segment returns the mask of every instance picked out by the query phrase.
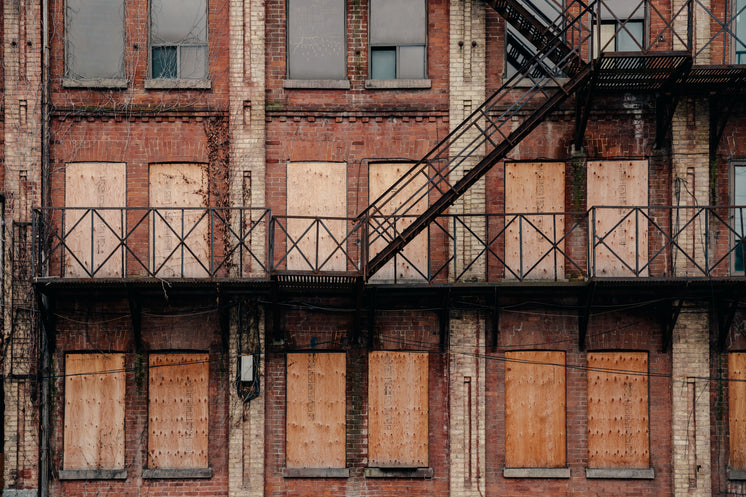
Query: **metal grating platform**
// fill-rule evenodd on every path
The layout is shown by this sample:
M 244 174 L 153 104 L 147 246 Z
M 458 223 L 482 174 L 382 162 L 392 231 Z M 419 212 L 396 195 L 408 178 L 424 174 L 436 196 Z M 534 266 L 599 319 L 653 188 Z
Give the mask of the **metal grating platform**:
M 598 73 L 595 88 L 604 91 L 657 91 L 673 85 L 686 70 L 691 58 L 687 53 L 679 52 L 667 52 L 648 54 L 622 52 L 602 54 L 599 60 Z

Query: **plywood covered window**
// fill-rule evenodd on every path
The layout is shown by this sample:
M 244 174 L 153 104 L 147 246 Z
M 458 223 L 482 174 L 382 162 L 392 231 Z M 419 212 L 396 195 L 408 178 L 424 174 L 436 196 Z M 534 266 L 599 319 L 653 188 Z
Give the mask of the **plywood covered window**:
M 347 224 L 344 219 L 347 215 L 347 163 L 315 162 L 293 162 L 287 164 L 287 213 L 289 217 L 287 224 L 288 237 L 287 242 L 287 269 L 292 270 L 345 271 L 347 267 L 347 247 L 346 240 Z
M 378 351 L 369 354 L 369 379 L 368 390 L 369 418 L 368 423 L 369 429 L 368 452 L 369 465 L 375 467 L 428 467 L 428 354 L 419 352 L 400 352 Z
M 64 231 L 65 249 L 64 253 L 65 269 L 65 277 L 123 277 L 123 252 L 118 239 L 125 236 L 123 208 L 126 204 L 126 163 L 67 163 L 65 170 L 65 206 Z
M 505 353 L 505 465 L 510 468 L 553 468 L 566 466 L 566 402 L 565 379 L 565 353 L 560 351 L 515 351 Z
M 632 208 L 648 205 L 648 162 L 644 160 L 626 160 L 624 161 L 588 161 L 587 166 L 587 204 L 589 208 L 596 207 L 591 213 L 593 244 L 592 256 L 593 272 L 595 276 L 633 276 L 637 272 L 641 276 L 647 276 L 648 248 L 648 223 L 645 209 L 636 210 Z
M 728 355 L 729 399 L 729 459 L 728 466 L 730 470 L 746 471 L 746 352 L 733 352 Z
M 370 222 L 369 235 L 370 244 L 369 257 L 371 258 L 384 248 L 392 238 L 412 224 L 416 217 L 427 209 L 428 199 L 426 188 L 427 178 L 422 174 L 415 174 L 390 197 L 390 201 L 383 205 L 380 213 L 382 217 L 372 217 Z M 427 274 L 428 248 L 427 229 L 409 243 L 388 263 L 373 275 L 373 280 L 423 279 Z M 369 197 L 372 202 L 386 192 L 402 177 L 406 175 L 412 165 L 411 163 L 370 163 L 369 168 Z M 399 217 L 393 220 L 393 226 L 390 220 L 383 217 L 392 215 L 403 205 L 411 205 L 410 198 L 420 199 L 412 206 L 406 217 Z
M 346 357 L 344 353 L 295 353 L 287 355 L 287 403 L 286 426 L 286 467 L 291 468 L 345 468 L 345 432 L 346 404 L 345 400 L 346 372 Z
M 100 470 L 123 469 L 125 444 L 124 432 L 125 390 L 124 354 L 67 354 L 65 358 L 64 454 L 63 459 L 64 470 Z
M 649 419 L 648 396 L 648 354 L 644 352 L 592 352 L 587 355 L 588 371 L 587 378 L 588 384 L 587 391 L 589 468 L 634 468 L 641 469 L 649 467 Z
M 506 221 L 505 278 L 549 279 L 564 278 L 564 242 L 559 242 L 556 250 L 552 247 L 565 233 L 564 215 L 507 216 Z M 509 214 L 548 213 L 564 213 L 565 183 L 565 163 L 510 163 L 505 165 L 505 212 Z
M 172 353 L 149 355 L 148 406 L 148 468 L 159 469 L 208 468 L 208 377 L 209 366 L 207 353 Z

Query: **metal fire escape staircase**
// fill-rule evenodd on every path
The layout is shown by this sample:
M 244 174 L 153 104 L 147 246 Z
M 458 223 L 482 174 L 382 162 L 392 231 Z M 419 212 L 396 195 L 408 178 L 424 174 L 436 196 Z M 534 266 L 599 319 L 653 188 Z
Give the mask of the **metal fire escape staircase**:
M 357 219 L 367 224 L 368 247 L 383 247 L 376 253 L 363 258 L 369 261 L 362 270 L 366 281 L 396 255 L 401 249 L 455 202 L 526 136 L 539 125 L 566 99 L 589 82 L 594 75 L 594 65 L 583 60 L 592 52 L 591 2 L 565 2 L 570 6 L 556 11 L 557 17 L 552 20 L 528 0 L 486 0 L 487 4 L 496 10 L 528 43 L 509 32 L 507 59 L 518 71 L 478 108 L 391 187 L 364 210 Z M 422 175 L 426 178 L 425 184 L 405 199 L 403 192 L 412 192 L 412 185 L 422 184 Z M 427 198 L 427 210 L 418 213 L 415 207 Z

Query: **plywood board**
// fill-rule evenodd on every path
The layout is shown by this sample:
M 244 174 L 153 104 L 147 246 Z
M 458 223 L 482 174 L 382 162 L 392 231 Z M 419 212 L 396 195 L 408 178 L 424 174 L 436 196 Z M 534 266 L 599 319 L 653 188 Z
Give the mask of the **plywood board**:
M 428 198 L 424 191 L 427 179 L 423 173 L 414 175 L 408 183 L 400 188 L 382 208 L 381 218 L 371 219 L 369 257 L 372 258 L 388 244 L 392 238 L 412 224 L 415 218 L 409 216 L 421 214 L 428 208 Z M 423 279 L 423 275 L 427 275 L 428 249 L 427 230 L 408 243 L 395 258 L 373 275 L 372 280 Z M 383 194 L 402 177 L 406 175 L 412 165 L 411 163 L 370 163 L 369 168 L 369 197 L 371 202 Z M 395 224 L 389 228 L 388 222 L 384 223 L 384 216 L 393 214 L 403 205 L 409 205 L 412 196 L 423 196 L 414 204 L 405 217 L 395 219 Z
M 505 353 L 505 461 L 506 467 L 564 467 L 566 463 L 566 416 L 565 361 L 564 351 L 516 351 Z
M 125 387 L 124 354 L 66 354 L 65 361 L 64 455 L 63 466 L 65 470 L 124 469 L 124 429 Z
M 728 386 L 729 392 L 728 404 L 729 408 L 729 468 L 739 470 L 746 470 L 746 352 L 738 352 L 728 354 L 728 377 L 730 381 Z
M 648 396 L 648 354 L 644 352 L 593 352 L 588 354 L 587 392 L 589 468 L 649 468 L 649 419 Z
M 417 352 L 399 352 L 377 351 L 369 353 L 369 383 L 368 387 L 369 403 L 369 434 L 368 447 L 369 465 L 375 467 L 428 467 L 428 354 Z
M 505 221 L 507 226 L 505 236 L 505 278 L 509 279 L 517 277 L 532 279 L 564 279 L 564 241 L 558 244 L 559 251 L 553 250 L 553 244 L 565 233 L 564 216 L 535 216 L 516 217 L 508 216 Z M 565 163 L 510 163 L 505 165 L 505 212 L 522 214 L 529 213 L 557 213 L 564 212 L 565 186 Z
M 119 277 L 123 276 L 122 253 L 118 238 L 124 236 L 124 211 L 119 209 L 94 211 L 79 209 L 65 211 L 64 230 L 66 249 L 64 253 L 65 269 L 65 277 L 87 277 L 89 273 L 93 273 L 94 277 Z M 65 206 L 69 208 L 122 208 L 126 206 L 126 163 L 68 163 L 65 170 Z
M 163 469 L 208 468 L 208 376 L 209 366 L 207 353 L 185 353 L 183 354 L 153 354 L 149 355 L 148 452 L 148 467 Z
M 346 199 L 347 181 L 347 167 L 345 163 L 318 162 L 292 162 L 287 164 L 287 216 L 312 216 L 321 218 L 319 224 L 312 219 L 288 219 L 289 238 L 287 244 L 288 255 L 287 270 L 310 271 L 314 270 L 327 271 L 345 271 L 347 267 L 346 252 L 348 248 L 345 239 L 347 228 L 346 220 L 334 220 L 329 218 L 347 218 L 347 203 Z M 293 241 L 297 244 L 294 248 Z
M 287 403 L 286 426 L 286 468 L 345 468 L 346 432 L 345 428 L 346 410 L 346 355 L 342 353 L 295 353 L 287 355 Z
M 151 215 L 150 233 L 152 268 L 159 277 L 203 277 L 208 276 L 210 248 L 210 220 L 204 208 L 209 204 L 207 166 L 203 164 L 151 164 L 149 172 L 149 198 L 150 206 L 158 210 Z
M 630 209 L 596 209 L 593 229 L 596 238 L 594 255 L 595 275 L 621 277 L 634 275 L 633 269 L 643 266 L 648 260 L 648 221 L 639 213 L 630 213 Z M 624 161 L 588 161 L 587 166 L 587 204 L 589 208 L 596 206 L 646 206 L 648 202 L 648 162 L 644 160 Z M 640 276 L 648 276 L 646 269 Z M 603 239 L 603 244 L 598 245 L 598 239 Z

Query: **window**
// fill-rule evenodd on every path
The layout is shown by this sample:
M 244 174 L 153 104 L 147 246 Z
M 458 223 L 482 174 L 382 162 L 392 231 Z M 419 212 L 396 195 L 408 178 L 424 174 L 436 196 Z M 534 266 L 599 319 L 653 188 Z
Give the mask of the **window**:
M 74 477 L 75 471 L 110 471 L 109 477 L 115 477 L 114 470 L 124 471 L 124 433 L 125 385 L 124 354 L 67 354 L 65 358 L 65 390 L 63 471 L 60 476 L 64 478 Z
M 638 52 L 644 50 L 645 46 L 644 41 L 645 2 L 638 0 L 605 0 L 601 13 L 600 37 L 598 45 L 595 50 L 597 56 L 599 51 L 606 52 Z
M 346 406 L 345 396 L 346 382 L 346 357 L 344 353 L 295 353 L 287 355 L 287 405 L 286 428 L 286 468 L 344 468 L 346 444 L 345 430 Z
M 149 355 L 148 404 L 148 470 L 160 470 L 203 469 L 208 468 L 208 376 L 209 366 L 207 353 L 172 353 Z M 163 475 L 144 472 L 145 477 L 157 477 Z
M 587 355 L 588 372 L 587 376 L 588 456 L 588 464 L 591 469 L 649 469 L 648 353 L 644 352 L 592 352 Z
M 733 352 L 728 355 L 728 361 L 729 397 L 728 401 L 729 409 L 729 459 L 728 466 L 730 479 L 746 479 L 746 418 L 744 414 L 746 410 L 746 352 Z
M 506 23 L 506 77 L 511 77 L 518 73 L 519 69 L 536 53 L 537 48 L 511 25 Z M 537 0 L 533 2 L 528 2 L 524 5 L 535 18 L 546 26 L 554 25 L 558 31 L 562 28 L 560 19 L 564 9 L 562 0 Z M 553 71 L 553 63 L 547 59 L 543 59 L 539 67 L 529 76 L 540 77 Z
M 341 80 L 346 78 L 345 17 L 345 0 L 288 0 L 287 29 L 287 53 L 288 78 L 307 80 Z
M 746 0 L 736 0 L 735 5 L 735 48 L 735 64 L 746 64 Z
M 66 0 L 65 9 L 65 77 L 73 80 L 86 79 L 124 79 L 124 0 Z
M 426 0 L 370 0 L 369 40 L 370 46 L 370 79 L 424 79 L 426 75 L 426 50 L 427 28 Z
M 150 0 L 150 23 L 151 79 L 205 80 L 208 76 L 207 9 L 207 0 Z
M 504 477 L 527 476 L 526 474 L 510 472 L 509 468 L 557 468 L 566 469 L 566 403 L 565 380 L 565 353 L 560 351 L 516 351 L 505 353 L 505 466 Z M 569 473 L 559 472 L 551 476 L 560 477 L 569 477 Z
M 744 262 L 746 259 L 746 241 L 744 237 L 746 234 L 746 219 L 744 216 L 744 209 L 735 208 L 734 213 L 734 224 L 733 228 L 734 234 L 733 268 L 735 272 L 744 273 Z M 733 194 L 733 205 L 738 206 L 746 207 L 746 164 L 737 164 L 733 166 L 734 175 Z
M 379 351 L 369 353 L 368 416 L 369 431 L 368 450 L 369 465 L 373 467 L 396 468 L 420 468 L 428 466 L 428 354 L 417 352 L 400 352 Z

